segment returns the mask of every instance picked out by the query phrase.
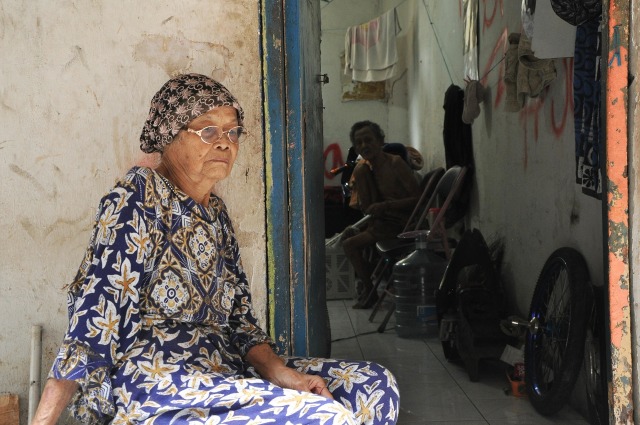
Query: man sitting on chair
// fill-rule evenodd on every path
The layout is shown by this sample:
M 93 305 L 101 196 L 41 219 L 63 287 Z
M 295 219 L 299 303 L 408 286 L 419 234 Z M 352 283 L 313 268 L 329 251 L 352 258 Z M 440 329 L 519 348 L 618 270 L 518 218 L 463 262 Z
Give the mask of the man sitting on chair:
M 343 240 L 342 244 L 346 255 L 351 262 L 357 275 L 362 281 L 362 291 L 359 295 L 357 303 L 352 307 L 360 309 L 373 307 L 378 297 L 374 292 L 371 277 L 373 266 L 364 255 L 364 250 L 379 241 L 394 238 L 401 232 L 419 197 L 419 185 L 412 169 L 402 157 L 383 152 L 383 148 L 385 135 L 379 125 L 370 121 L 363 121 L 353 124 L 350 133 L 350 139 L 356 151 L 362 158 L 354 169 L 351 182 L 352 192 L 350 206 L 359 209 L 372 216 L 364 230 Z

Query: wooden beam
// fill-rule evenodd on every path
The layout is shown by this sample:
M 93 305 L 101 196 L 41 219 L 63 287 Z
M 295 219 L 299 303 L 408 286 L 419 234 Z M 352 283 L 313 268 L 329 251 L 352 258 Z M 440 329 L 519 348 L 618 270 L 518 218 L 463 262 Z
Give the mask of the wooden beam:
M 629 268 L 629 194 L 628 161 L 629 51 L 629 33 L 630 5 L 629 0 L 609 0 L 607 12 L 608 20 L 604 35 L 608 41 L 604 46 L 603 57 L 606 61 L 605 87 L 606 135 L 606 163 L 605 167 L 607 196 L 608 272 L 609 306 L 611 345 L 611 384 L 609 396 L 610 408 L 610 423 L 633 425 L 634 408 L 633 403 L 633 367 L 631 333 L 631 314 Z
M 4 395 L 0 395 L 0 425 L 19 425 L 19 399 L 17 395 L 13 394 L 6 394 Z

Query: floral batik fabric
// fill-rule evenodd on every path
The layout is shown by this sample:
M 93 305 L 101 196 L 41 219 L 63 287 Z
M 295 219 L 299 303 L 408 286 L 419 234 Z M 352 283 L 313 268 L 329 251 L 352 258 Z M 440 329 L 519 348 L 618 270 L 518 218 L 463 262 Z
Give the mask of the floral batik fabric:
M 208 208 L 203 207 L 150 168 L 135 167 L 101 200 L 89 246 L 75 278 L 68 288 L 69 325 L 49 377 L 74 380 L 80 385 L 70 406 L 73 415 L 84 424 L 213 424 L 226 423 L 249 424 L 393 424 L 397 420 L 399 397 L 395 380 L 388 370 L 375 363 L 306 358 L 286 358 L 287 365 L 307 373 L 322 376 L 335 399 L 278 387 L 259 377 L 243 358 L 255 344 L 274 343 L 259 326 L 253 312 L 249 287 L 240 259 L 238 246 L 228 213 L 221 199 L 212 194 Z

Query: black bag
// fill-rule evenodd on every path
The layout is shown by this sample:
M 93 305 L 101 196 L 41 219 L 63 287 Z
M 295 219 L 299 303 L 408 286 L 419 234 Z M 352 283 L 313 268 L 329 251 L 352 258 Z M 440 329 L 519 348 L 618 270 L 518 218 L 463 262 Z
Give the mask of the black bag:
M 602 0 L 551 0 L 551 5 L 554 11 L 560 18 L 569 23 L 576 26 L 581 24 L 591 19 L 601 15 L 602 11 Z

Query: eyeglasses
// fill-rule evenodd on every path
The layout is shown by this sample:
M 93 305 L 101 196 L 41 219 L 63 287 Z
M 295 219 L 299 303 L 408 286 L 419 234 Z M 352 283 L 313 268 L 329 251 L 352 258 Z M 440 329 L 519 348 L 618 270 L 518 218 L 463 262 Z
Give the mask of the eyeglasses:
M 241 126 L 237 126 L 223 132 L 220 127 L 214 126 L 208 126 L 197 131 L 190 128 L 186 128 L 188 132 L 198 135 L 205 144 L 212 144 L 217 143 L 225 134 L 232 143 L 239 143 L 241 136 L 246 132 L 245 128 Z

